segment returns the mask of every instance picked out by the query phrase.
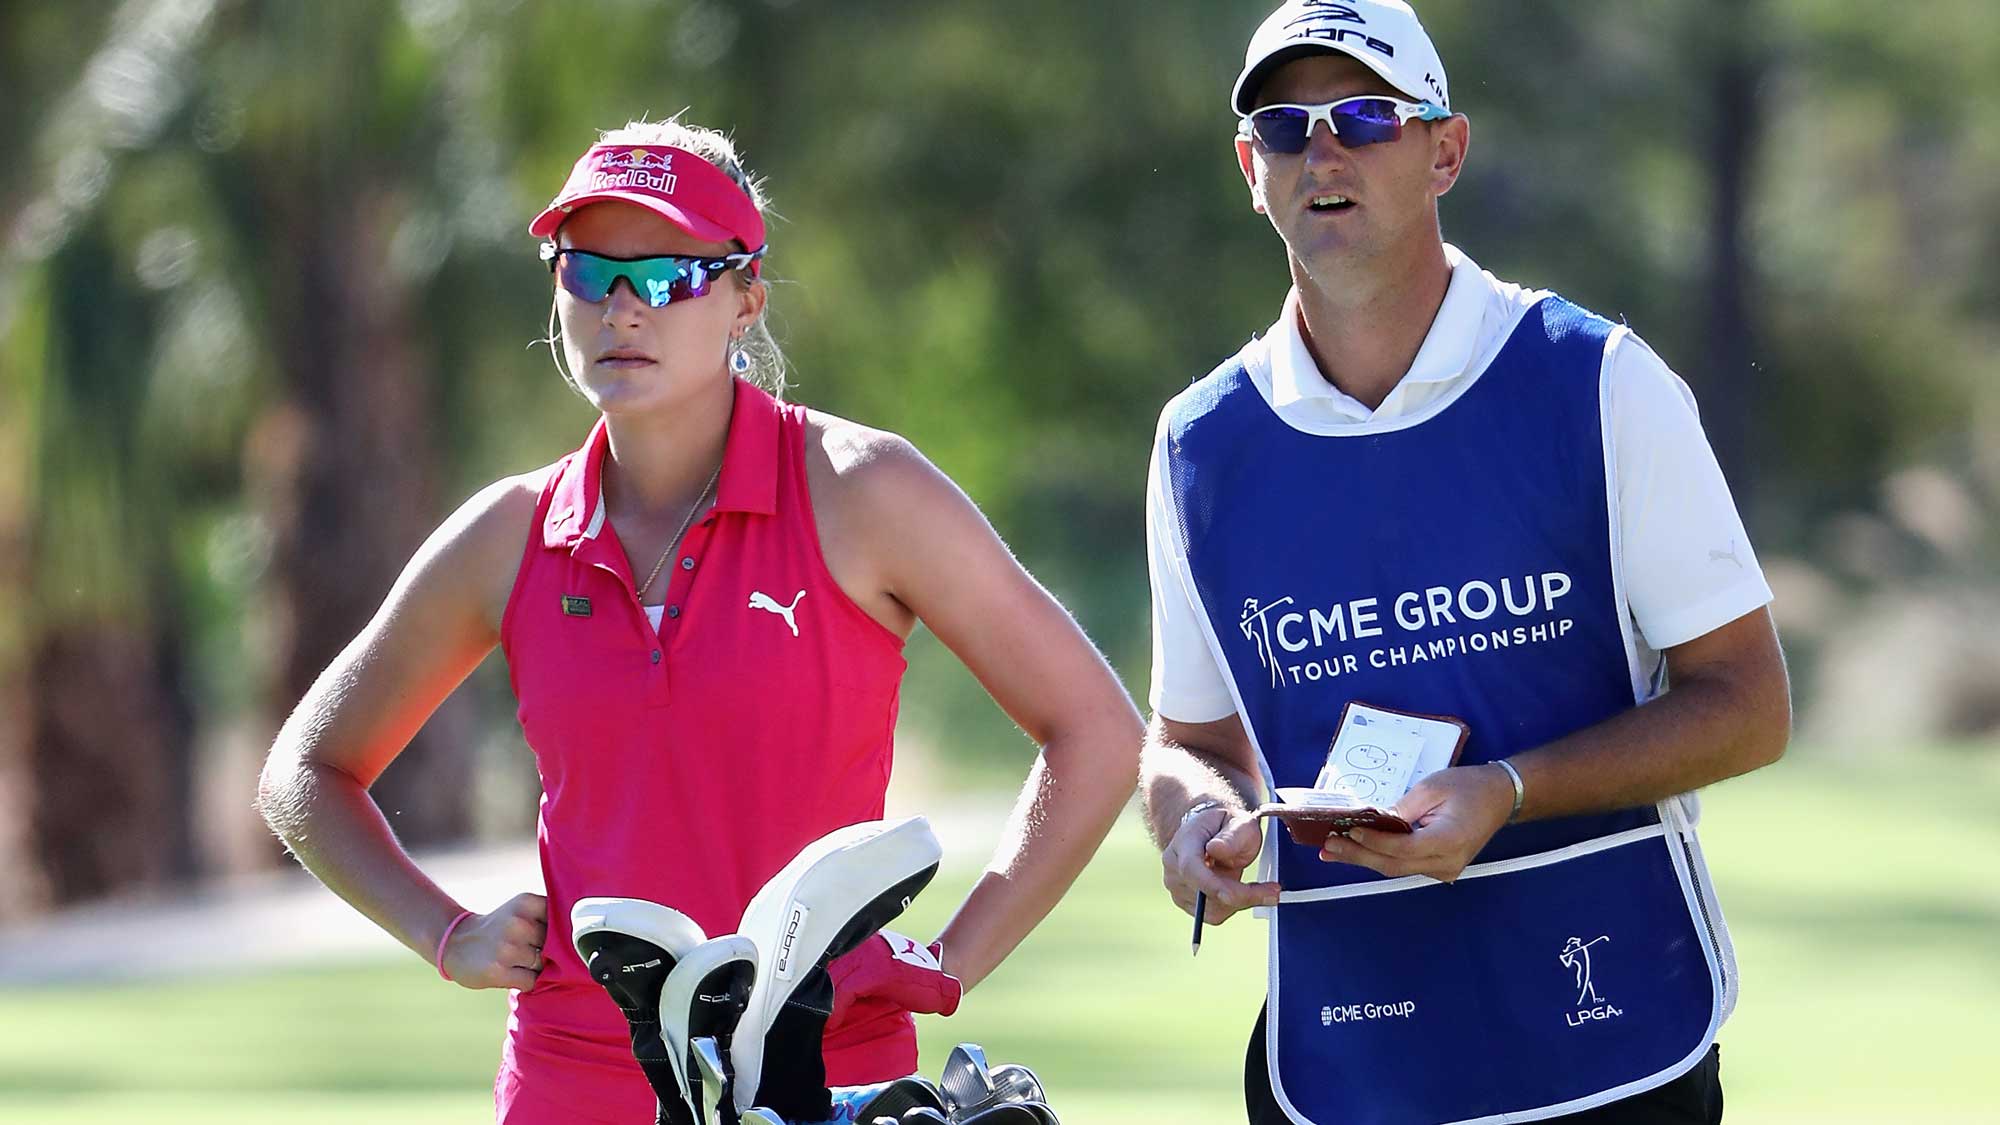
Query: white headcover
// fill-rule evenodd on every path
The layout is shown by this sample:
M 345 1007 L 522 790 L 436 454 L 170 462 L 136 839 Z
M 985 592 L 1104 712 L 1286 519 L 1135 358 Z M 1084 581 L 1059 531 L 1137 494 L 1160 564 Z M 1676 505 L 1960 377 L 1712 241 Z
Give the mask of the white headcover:
M 898 821 L 865 822 L 840 829 L 809 845 L 755 895 L 746 908 L 738 933 L 756 943 L 758 971 L 748 1004 L 730 1044 L 734 1100 L 739 1111 L 751 1108 L 761 1080 L 765 1034 L 794 990 L 820 962 L 835 939 L 889 890 L 938 865 L 942 849 L 925 818 L 917 816 Z M 909 903 L 906 898 L 873 922 L 875 927 L 887 923 Z
M 584 936 L 600 931 L 626 934 L 649 941 L 678 958 L 707 939 L 699 924 L 678 910 L 643 899 L 619 897 L 591 897 L 577 900 L 571 911 L 572 944 Z M 588 955 L 579 950 L 579 954 L 587 959 Z
M 690 1070 L 690 1044 L 695 1038 L 728 1034 L 734 1028 L 709 1024 L 729 1014 L 727 1001 L 715 996 L 715 990 L 727 988 L 729 982 L 753 979 L 756 969 L 756 949 L 754 943 L 740 935 L 728 935 L 703 942 L 681 956 L 664 982 L 658 1000 L 659 1026 L 676 1078 L 687 1092 L 690 1106 L 702 1106 L 701 1076 Z

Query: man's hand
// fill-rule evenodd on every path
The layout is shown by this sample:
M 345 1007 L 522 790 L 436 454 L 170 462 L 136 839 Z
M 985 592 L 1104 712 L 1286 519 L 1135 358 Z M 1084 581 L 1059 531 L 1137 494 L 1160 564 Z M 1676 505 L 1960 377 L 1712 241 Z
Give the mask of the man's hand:
M 1206 893 L 1205 920 L 1217 925 L 1242 909 L 1277 904 L 1279 887 L 1276 883 L 1244 883 L 1243 874 L 1257 859 L 1264 839 L 1259 822 L 1245 810 L 1217 806 L 1186 817 L 1162 854 L 1164 883 L 1176 904 L 1192 916 L 1196 892 Z
M 1409 835 L 1362 828 L 1329 837 L 1321 853 L 1322 860 L 1357 864 L 1391 877 L 1424 875 L 1446 882 L 1453 882 L 1508 818 L 1513 806 L 1513 785 L 1503 770 L 1488 764 L 1447 768 L 1422 779 L 1393 809 L 1414 827 Z
M 471 989 L 500 988 L 527 990 L 532 988 L 544 964 L 542 952 L 547 930 L 547 900 L 543 895 L 525 893 L 514 896 L 491 914 L 469 916 L 451 934 L 441 957 L 444 970 L 454 982 Z

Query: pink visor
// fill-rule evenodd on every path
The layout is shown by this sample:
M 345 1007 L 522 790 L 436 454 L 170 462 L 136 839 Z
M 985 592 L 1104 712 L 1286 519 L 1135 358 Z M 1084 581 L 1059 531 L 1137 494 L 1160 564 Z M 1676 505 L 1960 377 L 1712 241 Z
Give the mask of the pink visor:
M 697 238 L 715 242 L 736 241 L 748 253 L 765 248 L 765 222 L 747 193 L 722 171 L 693 152 L 670 146 L 594 145 L 578 160 L 560 193 L 530 225 L 529 232 L 536 237 L 549 238 L 575 209 L 594 202 L 616 200 L 640 205 L 664 217 Z

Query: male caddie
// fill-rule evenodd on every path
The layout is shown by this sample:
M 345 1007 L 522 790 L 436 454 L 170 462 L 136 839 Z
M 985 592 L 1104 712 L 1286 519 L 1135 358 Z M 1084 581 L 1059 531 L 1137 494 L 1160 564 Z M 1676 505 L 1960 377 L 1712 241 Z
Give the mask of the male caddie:
M 1185 909 L 1202 891 L 1211 923 L 1249 906 L 1272 906 L 1270 995 L 1251 1045 L 1245 1084 L 1251 1121 L 1402 1125 L 1481 1121 L 1695 1122 L 1721 1119 L 1716 1036 L 1737 991 L 1731 946 L 1696 842 L 1694 789 L 1775 761 L 1789 737 L 1789 693 L 1764 581 L 1685 386 L 1639 337 L 1558 297 L 1498 280 L 1441 239 L 1437 200 L 1455 184 L 1468 153 L 1469 121 L 1453 111 L 1444 67 L 1414 12 L 1398 0 L 1291 0 L 1256 30 L 1230 104 L 1242 120 L 1235 146 L 1251 201 L 1284 240 L 1293 287 L 1271 329 L 1167 404 L 1150 468 L 1148 525 L 1156 644 L 1143 787 L 1171 893 Z M 1248 815 L 1271 786 L 1311 787 L 1348 702 L 1461 719 L 1472 731 L 1457 765 L 1423 778 L 1393 808 L 1415 831 L 1355 830 L 1316 850 Z M 1262 852 L 1266 882 L 1242 881 Z

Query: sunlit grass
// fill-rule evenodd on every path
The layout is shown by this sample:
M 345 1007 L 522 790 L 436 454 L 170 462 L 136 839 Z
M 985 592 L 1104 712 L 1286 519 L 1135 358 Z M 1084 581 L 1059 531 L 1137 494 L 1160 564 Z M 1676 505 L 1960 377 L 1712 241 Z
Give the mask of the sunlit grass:
M 2000 852 L 2000 766 L 1965 756 L 1930 753 L 1851 764 L 1795 760 L 1709 793 L 1704 835 L 1744 965 L 1744 997 L 1723 1038 L 1731 1122 L 2000 1121 L 1987 1079 L 2000 1028 L 2000 883 L 1991 872 Z M 414 958 L 293 972 L 133 986 L 0 993 L 0 1121 L 60 1125 L 92 1121 L 425 1124 L 487 1121 L 505 998 L 446 987 Z M 1188 924 L 1160 892 L 1154 860 L 1136 822 L 1128 820 L 1062 907 L 953 1019 L 921 1021 L 927 1069 L 957 1040 L 981 1041 L 996 1061 L 1024 1061 L 1041 1072 L 1066 1123 L 1091 1125 L 1240 1120 L 1242 1046 L 1263 989 L 1263 924 L 1244 918 L 1212 932 L 1199 959 L 1188 957 Z M 930 933 L 970 882 L 982 857 L 960 854 L 904 920 L 911 933 Z

